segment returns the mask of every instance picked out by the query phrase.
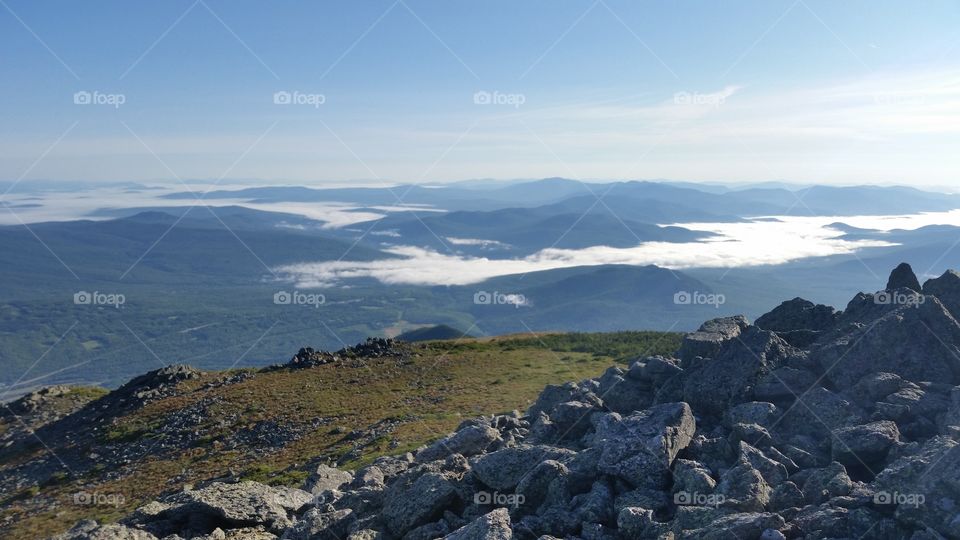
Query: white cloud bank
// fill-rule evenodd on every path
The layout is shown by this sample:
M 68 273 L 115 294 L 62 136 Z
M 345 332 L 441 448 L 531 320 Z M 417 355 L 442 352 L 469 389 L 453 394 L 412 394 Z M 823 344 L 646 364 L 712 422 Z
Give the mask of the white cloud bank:
M 352 278 L 374 278 L 386 284 L 433 285 L 466 285 L 480 282 L 493 277 L 569 267 L 612 264 L 653 265 L 675 269 L 702 267 L 732 267 L 786 263 L 802 258 L 852 253 L 862 248 L 889 246 L 894 244 L 871 240 L 848 241 L 840 238 L 841 232 L 824 226 L 838 220 L 830 217 L 809 218 L 778 215 L 779 221 L 757 221 L 742 223 L 705 223 L 683 224 L 691 228 L 715 232 L 719 235 L 701 242 L 685 243 L 647 242 L 631 248 L 618 248 L 599 246 L 576 250 L 546 249 L 527 257 L 515 259 L 497 259 L 451 255 L 411 246 L 401 246 L 386 250 L 399 258 L 364 262 L 341 261 L 329 262 L 307 262 L 275 268 L 278 274 L 304 288 L 332 286 Z M 911 222 L 911 216 L 900 216 L 898 220 L 890 220 L 886 217 L 862 216 L 842 219 L 846 222 L 863 226 L 885 222 L 902 226 Z M 960 212 L 938 214 L 938 218 L 931 214 L 916 216 L 919 221 L 938 219 L 941 223 L 948 218 L 960 225 Z

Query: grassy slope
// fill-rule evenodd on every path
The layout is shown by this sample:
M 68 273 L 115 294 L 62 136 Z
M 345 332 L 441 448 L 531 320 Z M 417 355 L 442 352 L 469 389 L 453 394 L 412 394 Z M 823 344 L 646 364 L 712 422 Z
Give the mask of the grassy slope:
M 400 421 L 395 431 L 362 449 L 345 466 L 358 467 L 381 455 L 396 454 L 442 437 L 467 417 L 526 408 L 545 385 L 596 376 L 612 364 L 648 354 L 669 354 L 679 346 L 679 335 L 642 332 L 623 332 L 610 334 L 552 334 L 533 337 L 507 337 L 431 342 L 415 345 L 418 354 L 410 364 L 379 363 L 366 368 L 323 366 L 302 370 L 261 373 L 245 381 L 217 388 L 203 388 L 206 384 L 223 378 L 224 373 L 207 373 L 200 379 L 183 382 L 180 395 L 153 402 L 120 420 L 102 436 L 102 441 L 117 444 L 151 436 L 151 429 L 164 423 L 169 414 L 205 400 L 213 402 L 201 425 L 194 428 L 200 435 L 191 449 L 149 456 L 133 464 L 120 478 L 107 479 L 101 471 L 93 471 L 78 479 L 55 473 L 41 489 L 10 495 L 0 503 L 0 523 L 7 523 L 9 537 L 39 537 L 64 530 L 81 518 L 113 520 L 164 492 L 182 489 L 183 485 L 235 472 L 243 477 L 264 482 L 297 486 L 305 477 L 312 461 L 324 456 L 339 458 L 355 446 L 348 434 L 355 429 L 366 429 L 387 418 Z M 269 421 L 302 428 L 303 437 L 280 448 L 222 447 L 227 435 Z M 74 494 L 82 490 L 107 496 L 122 495 L 123 505 L 80 506 L 73 503 Z M 50 502 L 59 504 L 50 511 Z

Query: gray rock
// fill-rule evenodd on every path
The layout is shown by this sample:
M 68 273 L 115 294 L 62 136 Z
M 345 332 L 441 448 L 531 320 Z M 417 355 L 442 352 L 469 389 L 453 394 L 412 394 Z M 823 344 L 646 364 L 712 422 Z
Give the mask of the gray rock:
M 617 517 L 617 525 L 620 533 L 623 538 L 643 538 L 646 530 L 654 521 L 652 510 L 635 507 L 626 507 L 621 510 Z
M 673 493 L 700 494 L 711 494 L 716 486 L 716 480 L 712 477 L 711 472 L 705 465 L 695 461 L 680 459 L 676 459 L 673 464 Z
M 889 464 L 872 482 L 875 493 L 873 502 L 881 508 L 895 508 L 895 520 L 908 527 L 920 529 L 928 527 L 949 538 L 960 537 L 960 462 L 960 443 L 948 437 L 934 437 L 910 453 Z
M 900 376 L 894 373 L 877 372 L 866 375 L 852 387 L 844 390 L 843 394 L 850 397 L 854 402 L 863 407 L 867 407 L 891 394 L 895 393 L 906 387 L 910 387 L 917 388 L 916 385 L 903 380 Z
M 552 489 L 556 490 L 562 487 L 557 482 L 570 474 L 570 470 L 563 464 L 554 460 L 544 460 L 522 477 L 515 490 L 516 494 L 522 497 L 524 507 L 530 509 L 538 509 L 548 498 Z
M 382 470 L 376 465 L 370 465 L 357 471 L 355 476 L 350 485 L 351 488 L 358 489 L 366 487 L 371 488 L 384 488 L 386 477 Z
M 679 358 L 685 363 L 692 361 L 695 357 L 713 358 L 728 343 L 739 336 L 749 326 L 746 318 L 742 316 L 729 317 L 715 319 L 706 322 L 695 332 L 685 336 L 678 352 Z
M 260 524 L 270 531 L 279 534 L 294 523 L 294 514 L 314 499 L 309 492 L 290 488 L 276 488 L 248 481 L 237 483 L 214 483 L 201 489 L 186 491 L 169 496 L 159 502 L 146 505 L 132 515 L 128 524 L 138 525 L 160 536 L 172 534 L 204 532 L 195 530 L 198 525 L 210 530 L 217 527 L 230 528 Z
M 809 504 L 819 504 L 831 498 L 848 495 L 853 488 L 853 483 L 843 465 L 836 461 L 826 467 L 810 471 L 802 487 L 805 498 Z
M 778 408 L 773 403 L 765 402 L 758 402 L 754 401 L 740 404 L 732 407 L 726 411 L 724 418 L 725 424 L 729 426 L 736 424 L 755 424 L 766 427 L 772 425 L 776 420 L 779 415 Z
M 759 538 L 765 530 L 777 530 L 784 527 L 785 523 L 782 517 L 776 514 L 751 512 L 753 513 L 740 513 L 722 517 L 713 523 L 705 530 L 698 531 L 695 536 L 707 540 L 723 540 L 732 538 L 743 539 L 750 539 Z
M 79 522 L 67 532 L 52 538 L 52 540 L 157 540 L 157 537 L 147 532 L 117 524 L 109 524 L 99 525 L 96 521 L 88 520 L 84 520 Z
M 695 419 L 689 406 L 681 402 L 653 406 L 646 410 L 624 417 L 616 413 L 610 413 L 597 420 L 596 432 L 590 445 L 601 450 L 598 465 L 598 471 L 618 477 L 636 487 L 662 487 L 669 477 L 669 468 L 678 453 L 688 445 L 696 429 Z
M 571 504 L 577 517 L 581 522 L 590 523 L 598 523 L 612 525 L 615 519 L 614 508 L 614 492 L 607 480 L 601 479 L 594 482 L 589 492 L 574 497 Z
M 444 540 L 511 540 L 513 536 L 510 516 L 506 509 L 498 508 L 463 527 L 444 537 Z
M 650 405 L 653 399 L 653 394 L 649 385 L 627 377 L 621 368 L 615 366 L 608 369 L 599 380 L 599 395 L 604 405 L 608 410 L 625 414 L 629 414 L 635 411 L 644 409 Z
M 437 441 L 416 453 L 416 462 L 421 463 L 443 459 L 452 454 L 458 454 L 468 457 L 481 453 L 502 438 L 500 432 L 492 427 L 476 425 L 464 428 L 444 438 Z
M 853 425 L 857 425 L 863 422 L 863 412 L 854 404 L 835 393 L 822 387 L 816 387 L 800 397 L 797 403 L 785 413 L 784 417 L 777 425 L 777 430 L 782 434 L 784 439 L 794 439 L 798 435 L 806 435 L 824 444 L 829 448 L 831 431 Z
M 700 413 L 722 417 L 723 412 L 731 406 L 753 400 L 754 388 L 763 377 L 786 362 L 792 356 L 799 353 L 773 333 L 750 326 L 742 335 L 735 338 L 718 352 L 715 357 L 687 370 L 683 390 L 684 400 Z
M 316 508 L 311 508 L 297 522 L 284 533 L 281 540 L 340 540 L 346 536 L 350 527 L 356 520 L 356 516 L 353 511 L 349 509 L 326 511 Z
M 353 479 L 353 474 L 347 471 L 337 469 L 321 463 L 317 468 L 307 479 L 302 489 L 314 495 L 318 495 L 328 490 L 338 490 L 345 485 L 350 483 Z
M 885 290 L 890 291 L 902 288 L 908 288 L 914 291 L 919 292 L 923 290 L 917 278 L 910 265 L 904 262 L 897 266 L 890 274 Z
M 760 400 L 768 400 L 776 402 L 791 402 L 811 389 L 816 385 L 819 377 L 808 370 L 785 366 L 776 369 L 761 378 L 754 391 L 754 398 Z
M 394 534 L 401 536 L 415 528 L 438 520 L 446 509 L 461 499 L 461 495 L 457 485 L 469 469 L 463 456 L 453 456 L 442 464 L 435 462 L 414 468 L 400 475 L 387 487 L 384 497 L 382 516 L 387 528 Z
M 781 511 L 788 508 L 804 506 L 804 494 L 796 484 L 791 481 L 787 481 L 776 486 L 771 495 L 769 506 L 771 510 L 777 511 Z
M 762 475 L 767 484 L 775 487 L 788 479 L 788 473 L 784 465 L 770 458 L 762 451 L 744 442 L 740 442 L 739 447 L 739 458 L 740 462 L 748 463 Z
M 880 318 L 851 327 L 826 340 L 812 352 L 830 381 L 839 388 L 849 388 L 871 373 L 880 372 L 894 373 L 911 382 L 931 381 L 956 383 L 960 372 L 960 326 L 939 300 L 934 297 L 919 296 L 901 288 L 895 294 L 913 298 L 913 304 L 862 306 L 856 308 L 864 311 L 887 310 Z M 862 295 L 851 303 L 863 304 L 876 301 L 872 295 Z
M 833 444 L 833 459 L 847 466 L 862 466 L 877 470 L 871 470 L 874 474 L 882 468 L 883 462 L 892 447 L 898 444 L 900 440 L 900 433 L 895 423 L 890 421 L 880 421 L 863 425 L 843 428 L 834 431 Z
M 561 460 L 571 457 L 576 453 L 565 449 L 542 445 L 521 445 L 500 450 L 475 458 L 471 461 L 473 475 L 486 486 L 497 490 L 506 492 L 514 489 L 525 475 L 537 466 L 540 462 L 548 460 Z
M 833 307 L 824 305 L 817 305 L 801 298 L 795 298 L 781 304 L 770 312 L 758 318 L 755 322 L 755 326 L 767 330 L 778 332 L 788 332 L 802 330 L 822 331 L 832 328 L 838 321 L 839 315 Z
M 725 505 L 736 508 L 741 511 L 750 512 L 762 512 L 769 502 L 772 490 L 763 477 L 761 473 L 748 462 L 740 462 L 734 467 L 728 470 L 722 475 L 716 492 L 723 496 Z
M 947 270 L 944 274 L 937 278 L 926 281 L 923 286 L 923 294 L 937 297 L 955 318 L 960 317 L 960 273 L 954 270 Z

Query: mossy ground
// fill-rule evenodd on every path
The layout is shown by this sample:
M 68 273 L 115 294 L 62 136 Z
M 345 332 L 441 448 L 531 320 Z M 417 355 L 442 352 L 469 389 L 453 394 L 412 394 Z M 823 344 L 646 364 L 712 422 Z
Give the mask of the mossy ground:
M 163 493 L 178 490 L 185 485 L 233 473 L 243 478 L 274 484 L 298 486 L 306 476 L 311 463 L 320 457 L 340 458 L 353 448 L 352 430 L 365 430 L 387 418 L 398 422 L 390 434 L 376 439 L 345 464 L 349 469 L 361 466 L 380 456 L 408 451 L 445 435 L 468 417 L 525 409 L 546 385 L 597 376 L 614 363 L 649 354 L 669 354 L 678 348 L 680 335 L 649 332 L 621 332 L 601 334 L 552 334 L 428 342 L 414 346 L 417 354 L 406 364 L 372 361 L 368 367 L 320 366 L 308 369 L 266 372 L 234 384 L 207 389 L 206 384 L 223 377 L 223 373 L 208 373 L 199 379 L 183 382 L 179 395 L 155 401 L 120 419 L 106 431 L 101 442 L 119 443 L 149 436 L 173 414 L 205 400 L 212 403 L 198 431 L 203 433 L 190 448 L 160 457 L 145 457 L 120 478 L 108 479 L 107 471 L 95 469 L 81 478 L 62 477 L 24 493 L 4 494 L 0 523 L 11 517 L 0 537 L 21 538 L 44 537 L 64 530 L 80 519 L 114 520 Z M 252 428 L 261 422 L 272 422 L 301 428 L 301 437 L 279 448 L 226 448 L 223 441 L 239 430 Z M 113 497 L 110 505 L 77 505 L 73 497 L 81 491 Z

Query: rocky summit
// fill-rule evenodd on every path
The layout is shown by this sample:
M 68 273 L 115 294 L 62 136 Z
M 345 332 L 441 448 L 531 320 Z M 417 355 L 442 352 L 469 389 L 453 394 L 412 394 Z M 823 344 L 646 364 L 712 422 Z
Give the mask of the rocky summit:
M 743 316 L 712 320 L 687 337 L 674 356 L 638 357 L 628 368 L 612 367 L 599 378 L 546 387 L 527 412 L 468 419 L 453 433 L 413 452 L 379 459 L 352 472 L 320 465 L 300 489 L 245 482 L 213 482 L 164 496 L 111 525 L 83 521 L 58 539 L 340 539 L 468 540 L 577 538 L 586 540 L 699 538 L 751 540 L 849 538 L 930 540 L 960 536 L 960 280 L 951 272 L 921 286 L 908 266 L 899 266 L 885 291 L 857 295 L 842 312 L 794 298 L 750 324 Z M 299 362 L 319 361 L 311 351 L 300 351 Z

